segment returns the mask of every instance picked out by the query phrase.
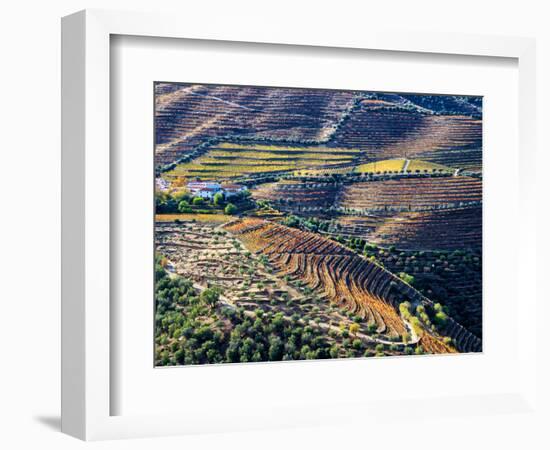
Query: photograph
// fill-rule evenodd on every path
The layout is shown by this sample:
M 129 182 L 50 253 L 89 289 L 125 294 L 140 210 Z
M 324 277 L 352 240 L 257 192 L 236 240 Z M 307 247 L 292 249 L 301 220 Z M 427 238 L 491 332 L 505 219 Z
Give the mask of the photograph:
M 482 253 L 483 191 L 483 96 L 230 85 L 156 81 L 154 85 L 154 180 L 150 181 L 155 193 L 154 218 L 154 367 L 214 364 L 478 353 L 483 351 Z

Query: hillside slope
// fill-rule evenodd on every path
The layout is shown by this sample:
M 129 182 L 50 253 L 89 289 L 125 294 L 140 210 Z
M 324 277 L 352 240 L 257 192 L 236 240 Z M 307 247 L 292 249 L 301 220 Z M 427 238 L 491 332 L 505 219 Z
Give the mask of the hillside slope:
M 251 135 L 276 139 L 301 140 L 310 140 L 314 141 L 326 139 L 331 131 L 332 127 L 352 104 L 356 94 L 350 91 L 303 90 L 299 89 L 228 86 L 171 84 L 157 83 L 155 88 L 156 116 L 156 150 L 157 164 L 169 164 L 210 138 L 234 135 Z
M 171 164 L 213 138 L 256 138 L 262 141 L 282 141 L 314 144 L 323 143 L 337 147 L 361 148 L 364 162 L 380 159 L 399 157 L 414 157 L 459 168 L 478 170 L 481 165 L 481 98 L 433 95 L 391 94 L 353 91 L 338 91 L 313 89 L 276 88 L 169 83 L 155 83 L 155 144 L 156 166 Z

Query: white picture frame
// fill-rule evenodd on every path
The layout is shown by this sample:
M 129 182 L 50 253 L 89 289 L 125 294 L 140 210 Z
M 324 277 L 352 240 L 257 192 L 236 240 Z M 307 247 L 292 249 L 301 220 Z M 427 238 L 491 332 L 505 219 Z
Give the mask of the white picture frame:
M 176 414 L 111 415 L 110 338 L 114 325 L 110 319 L 110 180 L 115 176 L 110 169 L 110 40 L 113 35 L 292 45 L 338 49 L 364 49 L 384 51 L 513 58 L 518 61 L 519 93 L 519 213 L 522 218 L 517 251 L 519 261 L 536 261 L 535 207 L 536 201 L 535 187 L 531 175 L 536 168 L 535 151 L 535 43 L 533 39 L 430 33 L 407 33 L 389 29 L 350 30 L 337 34 L 329 34 L 312 25 L 305 30 L 261 26 L 237 27 L 228 24 L 207 29 L 201 21 L 169 15 L 87 10 L 63 18 L 62 24 L 62 284 L 62 431 L 84 440 L 157 436 L 216 431 L 229 431 L 353 421 L 380 416 L 380 405 L 344 401 L 345 410 L 331 411 L 322 405 L 306 404 L 301 408 L 279 406 L 270 414 L 266 411 L 237 411 L 230 417 L 232 408 L 222 406 L 208 418 L 188 411 Z M 506 411 L 537 422 L 544 413 L 540 403 L 541 394 L 536 382 L 538 354 L 534 345 L 524 345 L 520 353 L 521 368 L 516 390 L 488 397 L 481 394 L 462 398 L 401 399 L 405 408 L 413 402 L 421 414 L 440 407 L 443 416 L 451 415 L 442 404 L 451 404 L 460 418 L 476 415 L 494 416 Z M 518 334 L 525 342 L 538 331 L 529 314 L 541 307 L 534 283 L 522 290 L 522 303 L 518 313 Z M 534 265 L 518 264 L 518 280 L 527 280 Z M 500 421 L 486 419 L 486 427 L 498 430 Z

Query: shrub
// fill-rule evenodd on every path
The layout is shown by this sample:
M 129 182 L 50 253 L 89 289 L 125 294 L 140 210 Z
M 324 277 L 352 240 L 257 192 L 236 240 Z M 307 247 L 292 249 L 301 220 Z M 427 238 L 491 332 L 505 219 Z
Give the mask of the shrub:
M 413 316 L 410 317 L 410 322 L 413 329 L 418 336 L 422 336 L 424 331 L 422 325 L 420 321 L 417 317 Z
M 399 274 L 399 278 L 405 282 L 411 285 L 414 283 L 415 279 L 413 276 L 408 274 L 404 272 L 400 272 Z
M 434 321 L 439 327 L 443 326 L 447 323 L 448 317 L 443 311 L 437 311 L 434 317 Z
M 409 320 L 411 316 L 410 310 L 411 306 L 411 303 L 407 301 L 400 303 L 399 308 L 399 310 L 402 316 L 405 320 Z
M 352 335 L 356 335 L 360 328 L 359 324 L 355 323 L 354 323 L 349 326 L 349 331 Z
M 216 306 L 219 300 L 220 294 L 220 293 L 219 289 L 215 288 L 206 288 L 200 295 L 200 300 L 210 307 L 212 309 Z
M 269 340 L 269 345 L 268 356 L 270 361 L 280 361 L 283 357 L 284 347 L 283 342 L 280 337 L 276 336 L 272 336 Z
M 185 350 L 183 349 L 178 349 L 180 350 L 176 351 L 174 355 L 176 360 L 179 364 L 183 364 L 185 361 Z
M 369 324 L 367 328 L 369 333 L 375 333 L 377 331 L 378 327 L 376 324 Z
M 178 211 L 181 213 L 191 213 L 192 211 L 192 210 L 187 201 L 181 201 L 178 206 Z
M 215 194 L 213 198 L 213 204 L 217 206 L 221 205 L 223 203 L 224 199 L 224 194 L 221 192 L 219 192 Z
M 230 203 L 228 203 L 225 208 L 224 211 L 226 215 L 232 215 L 236 213 L 237 212 L 237 208 L 234 204 Z

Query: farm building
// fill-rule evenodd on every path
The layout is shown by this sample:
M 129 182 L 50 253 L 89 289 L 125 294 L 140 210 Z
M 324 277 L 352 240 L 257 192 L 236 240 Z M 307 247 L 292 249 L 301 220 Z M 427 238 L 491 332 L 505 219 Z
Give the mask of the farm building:
M 216 193 L 221 191 L 221 186 L 219 183 L 211 182 L 191 182 L 186 185 L 188 189 L 192 195 L 204 198 L 212 199 Z

